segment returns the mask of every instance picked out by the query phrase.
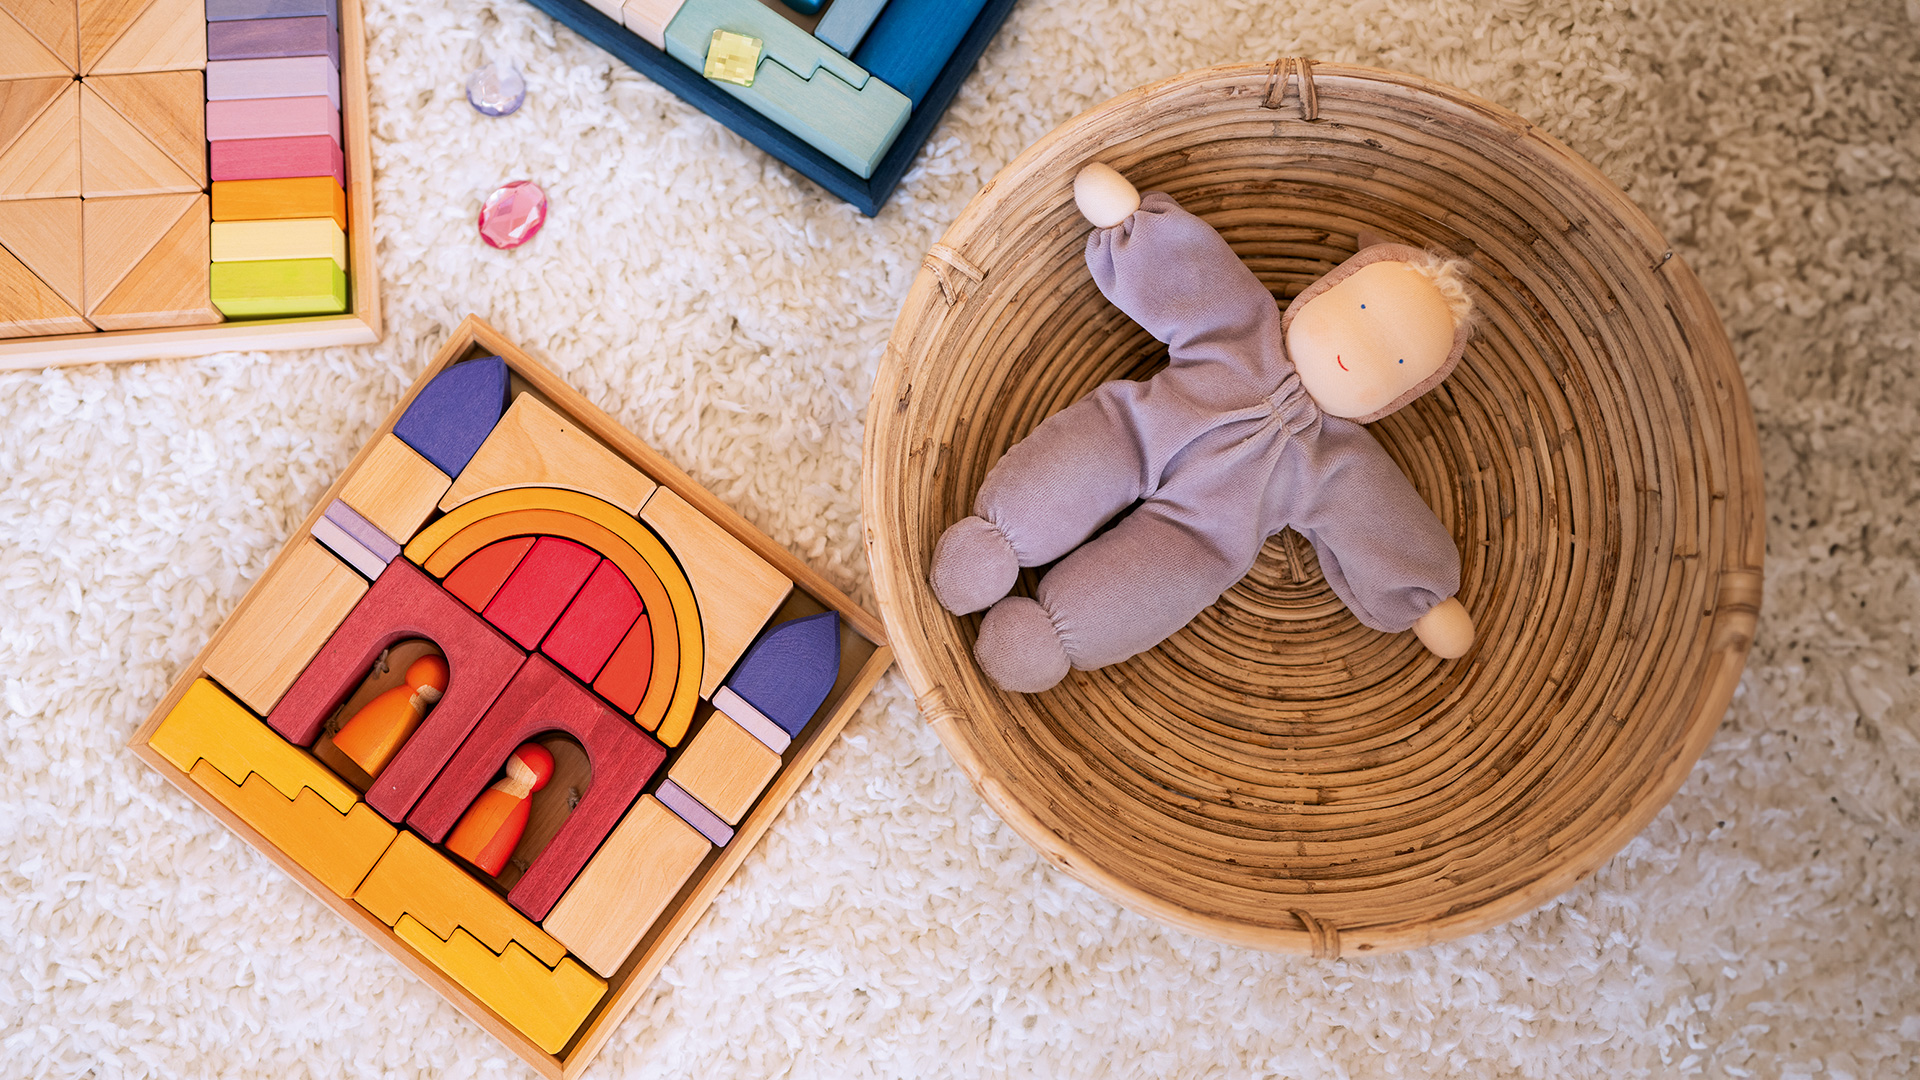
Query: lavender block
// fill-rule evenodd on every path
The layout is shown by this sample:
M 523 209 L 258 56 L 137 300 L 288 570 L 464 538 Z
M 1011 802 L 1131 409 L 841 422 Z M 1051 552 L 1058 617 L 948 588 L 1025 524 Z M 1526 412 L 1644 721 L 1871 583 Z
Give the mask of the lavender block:
M 208 22 L 208 61 L 304 56 L 327 56 L 337 70 L 340 62 L 340 44 L 337 30 L 324 15 L 309 17 Z

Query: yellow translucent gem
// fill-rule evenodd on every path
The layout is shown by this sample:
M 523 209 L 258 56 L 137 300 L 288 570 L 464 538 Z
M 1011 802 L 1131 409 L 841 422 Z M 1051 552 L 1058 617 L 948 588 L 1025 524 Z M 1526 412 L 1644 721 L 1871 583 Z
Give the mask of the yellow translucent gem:
M 712 34 L 703 74 L 710 79 L 736 84 L 744 87 L 753 85 L 756 71 L 763 47 L 762 39 L 716 29 Z

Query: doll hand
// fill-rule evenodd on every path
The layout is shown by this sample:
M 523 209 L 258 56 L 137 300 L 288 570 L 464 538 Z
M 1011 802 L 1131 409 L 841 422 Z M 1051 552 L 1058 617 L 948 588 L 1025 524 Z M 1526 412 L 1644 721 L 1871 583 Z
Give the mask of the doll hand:
M 1449 597 L 1432 608 L 1413 625 L 1412 630 L 1423 644 L 1436 655 L 1444 659 L 1455 659 L 1465 654 L 1473 644 L 1475 632 L 1471 617 L 1458 599 Z
M 1108 228 L 1118 225 L 1140 207 L 1140 195 L 1131 183 L 1110 166 L 1096 162 L 1084 166 L 1074 179 L 1074 194 L 1077 207 L 1084 217 L 1097 228 Z

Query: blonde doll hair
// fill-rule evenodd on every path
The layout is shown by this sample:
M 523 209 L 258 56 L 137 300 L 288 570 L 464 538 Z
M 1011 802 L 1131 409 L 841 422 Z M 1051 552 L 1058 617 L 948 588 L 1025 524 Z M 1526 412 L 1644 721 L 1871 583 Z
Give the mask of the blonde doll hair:
M 1428 251 L 1423 253 L 1421 258 L 1408 260 L 1407 265 L 1428 279 L 1441 294 L 1448 306 L 1456 328 L 1471 322 L 1475 305 L 1465 284 L 1471 266 L 1464 260 Z

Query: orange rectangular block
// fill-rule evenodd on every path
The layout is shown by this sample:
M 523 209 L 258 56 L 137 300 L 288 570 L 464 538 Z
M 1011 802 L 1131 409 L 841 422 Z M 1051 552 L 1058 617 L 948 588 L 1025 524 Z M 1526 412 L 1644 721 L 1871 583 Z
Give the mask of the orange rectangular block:
M 332 217 L 343 230 L 347 227 L 345 191 L 329 176 L 318 177 L 216 181 L 212 185 L 212 217 L 214 221 L 266 220 Z

